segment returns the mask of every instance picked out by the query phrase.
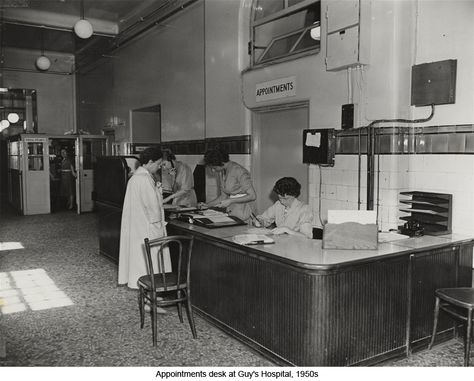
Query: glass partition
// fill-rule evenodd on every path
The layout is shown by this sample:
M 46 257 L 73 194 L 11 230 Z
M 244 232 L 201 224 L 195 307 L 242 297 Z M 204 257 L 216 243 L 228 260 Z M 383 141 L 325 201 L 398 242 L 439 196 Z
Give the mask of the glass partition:
M 38 133 L 37 112 L 37 103 L 36 90 L 30 89 L 19 89 L 1 88 L 0 86 L 0 132 L 7 136 L 11 136 L 22 133 Z

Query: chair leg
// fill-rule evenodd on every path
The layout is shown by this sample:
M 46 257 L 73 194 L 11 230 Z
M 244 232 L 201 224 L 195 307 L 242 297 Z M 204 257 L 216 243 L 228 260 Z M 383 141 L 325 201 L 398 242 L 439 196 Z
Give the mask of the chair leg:
M 157 313 L 156 308 L 157 310 L 156 298 L 152 296 L 151 306 L 152 334 L 153 346 L 156 347 L 157 345 Z
M 185 322 L 184 321 L 183 319 L 182 308 L 182 304 L 180 301 L 177 305 L 178 315 L 181 323 Z M 178 299 L 182 298 L 183 294 L 182 291 L 178 291 L 177 295 Z
M 140 328 L 143 329 L 144 325 L 144 297 L 143 293 L 144 291 L 142 287 L 139 287 L 138 300 L 140 316 Z
M 196 330 L 195 325 L 192 308 L 191 300 L 189 295 L 188 293 L 186 300 L 186 311 L 188 319 L 192 333 L 194 339 L 197 339 L 197 334 Z
M 438 321 L 439 311 L 440 298 L 438 297 L 436 297 L 435 307 L 434 312 L 434 318 L 432 335 L 430 343 L 428 349 L 431 350 L 435 340 L 436 333 Z
M 473 310 L 469 308 L 468 312 L 467 321 L 466 336 L 465 351 L 464 362 L 464 366 L 468 367 L 469 366 L 470 354 L 471 343 L 472 325 L 472 314 Z

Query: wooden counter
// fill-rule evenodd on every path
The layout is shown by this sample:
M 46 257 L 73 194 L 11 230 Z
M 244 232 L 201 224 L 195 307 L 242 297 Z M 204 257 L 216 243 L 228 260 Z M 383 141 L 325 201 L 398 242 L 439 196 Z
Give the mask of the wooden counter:
M 195 238 L 192 263 L 192 299 L 197 312 L 218 326 L 278 363 L 287 365 L 314 366 L 369 365 L 427 346 L 431 333 L 435 289 L 441 287 L 472 286 L 472 238 L 454 235 L 438 236 L 427 236 L 380 244 L 378 250 L 322 250 L 321 240 L 310 240 L 286 235 L 274 236 L 275 245 L 242 246 L 231 241 L 234 235 L 245 233 L 249 227 L 243 226 L 213 230 L 173 220 L 168 226 L 168 234 L 192 234 Z M 447 340 L 454 333 L 451 319 L 441 319 L 439 324 L 440 340 Z

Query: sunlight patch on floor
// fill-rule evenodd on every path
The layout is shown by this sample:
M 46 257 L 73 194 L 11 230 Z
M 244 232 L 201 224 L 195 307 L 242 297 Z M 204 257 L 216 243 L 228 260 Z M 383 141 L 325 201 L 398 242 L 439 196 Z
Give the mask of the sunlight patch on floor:
M 0 242 L 0 251 L 15 250 L 20 249 L 24 249 L 24 247 L 22 243 L 20 242 Z
M 28 308 L 34 311 L 60 307 L 69 306 L 74 304 L 68 296 L 56 286 L 53 280 L 49 277 L 44 269 L 30 269 L 32 270 L 13 271 L 0 273 L 0 311 L 4 314 L 26 311 Z

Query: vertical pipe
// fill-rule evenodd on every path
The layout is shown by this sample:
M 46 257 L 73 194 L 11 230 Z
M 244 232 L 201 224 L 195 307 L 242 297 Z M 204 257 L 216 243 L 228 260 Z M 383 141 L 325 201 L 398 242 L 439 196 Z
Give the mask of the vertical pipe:
M 374 210 L 374 149 L 374 129 L 371 123 L 367 128 L 367 206 L 366 210 Z
M 411 326 L 412 304 L 412 283 L 414 260 L 414 254 L 410 254 L 408 262 L 407 279 L 407 302 L 406 335 L 406 356 L 409 357 L 411 350 Z
M 362 209 L 361 208 L 361 130 L 359 127 L 358 132 L 358 210 Z
M 379 214 L 380 194 L 380 140 L 378 137 L 378 133 L 375 129 L 375 136 L 374 141 L 377 145 L 377 149 L 374 153 L 374 157 L 375 156 L 375 152 L 377 152 L 377 196 L 376 203 L 377 201 L 376 212 L 376 220 L 378 224 L 379 218 Z

